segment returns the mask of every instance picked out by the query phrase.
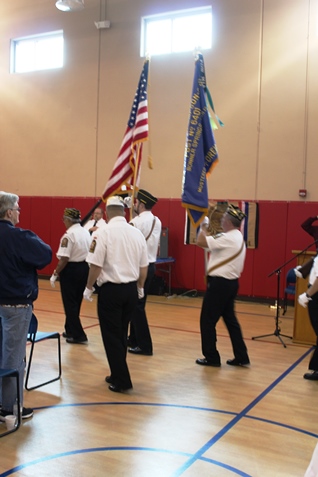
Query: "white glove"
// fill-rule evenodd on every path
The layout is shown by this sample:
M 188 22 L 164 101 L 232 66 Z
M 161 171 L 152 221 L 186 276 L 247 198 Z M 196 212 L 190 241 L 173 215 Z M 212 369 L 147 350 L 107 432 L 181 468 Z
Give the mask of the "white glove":
M 131 208 L 132 204 L 132 197 L 130 196 L 128 196 L 124 198 L 124 203 L 127 208 Z
M 55 281 L 57 280 L 58 276 L 57 274 L 53 273 L 51 277 L 50 278 L 50 283 L 52 288 L 55 288 Z
M 298 299 L 298 303 L 305 308 L 307 308 L 307 305 L 310 300 L 312 300 L 313 299 L 306 296 L 306 292 L 305 292 L 300 295 L 299 295 Z
M 200 225 L 203 226 L 203 225 L 208 226 L 209 224 L 209 219 L 206 215 Z
M 144 297 L 144 288 L 141 288 L 137 287 L 138 294 L 138 298 L 141 299 Z
M 201 232 L 202 230 L 206 231 L 208 226 L 209 226 L 209 219 L 206 215 L 201 223 L 199 231 Z
M 91 290 L 86 287 L 83 294 L 83 298 L 88 301 L 92 302 L 93 300 L 92 295 L 95 290 L 94 286 Z
M 301 278 L 303 278 L 302 273 L 299 271 L 301 267 L 299 264 L 295 269 L 294 267 L 294 270 L 296 277 Z

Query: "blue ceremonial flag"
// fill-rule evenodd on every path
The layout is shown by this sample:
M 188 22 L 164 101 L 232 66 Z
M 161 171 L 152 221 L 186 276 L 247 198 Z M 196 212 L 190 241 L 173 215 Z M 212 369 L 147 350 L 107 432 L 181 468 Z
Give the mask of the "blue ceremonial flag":
M 207 92 L 204 63 L 202 54 L 198 54 L 195 64 L 195 69 L 191 102 L 186 144 L 185 151 L 182 196 L 182 206 L 186 208 L 188 216 L 193 226 L 197 227 L 208 213 L 208 198 L 207 175 L 218 162 L 218 155 L 209 115 L 206 98 Z

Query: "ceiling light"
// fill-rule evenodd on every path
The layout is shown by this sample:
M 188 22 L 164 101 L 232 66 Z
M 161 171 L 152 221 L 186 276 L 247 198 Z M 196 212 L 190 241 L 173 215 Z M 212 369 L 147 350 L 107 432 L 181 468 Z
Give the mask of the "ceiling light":
M 59 0 L 56 2 L 56 6 L 59 10 L 67 12 L 72 11 L 79 11 L 83 9 L 84 9 L 84 0 Z

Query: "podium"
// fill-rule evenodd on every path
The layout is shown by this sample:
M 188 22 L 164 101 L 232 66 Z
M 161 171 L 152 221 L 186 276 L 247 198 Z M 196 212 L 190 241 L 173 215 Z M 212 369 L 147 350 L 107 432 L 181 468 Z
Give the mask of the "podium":
M 315 333 L 312 328 L 309 317 L 308 313 L 308 309 L 301 306 L 298 302 L 298 296 L 303 293 L 307 291 L 308 283 L 308 276 L 306 279 L 300 278 L 296 278 L 296 293 L 295 298 L 294 317 L 294 321 L 293 342 L 298 343 L 312 345 L 316 345 L 316 337 Z M 297 256 L 297 265 L 302 265 L 315 255 L 316 257 L 316 252 L 307 251 Z M 301 251 L 293 250 L 292 253 L 297 254 Z

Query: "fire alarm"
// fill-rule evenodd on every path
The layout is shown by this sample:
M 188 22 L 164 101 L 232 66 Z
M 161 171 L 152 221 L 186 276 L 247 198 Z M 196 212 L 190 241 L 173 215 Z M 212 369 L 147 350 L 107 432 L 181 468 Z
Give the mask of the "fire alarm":
M 307 190 L 305 189 L 300 189 L 299 192 L 299 196 L 302 197 L 306 197 L 307 195 Z

